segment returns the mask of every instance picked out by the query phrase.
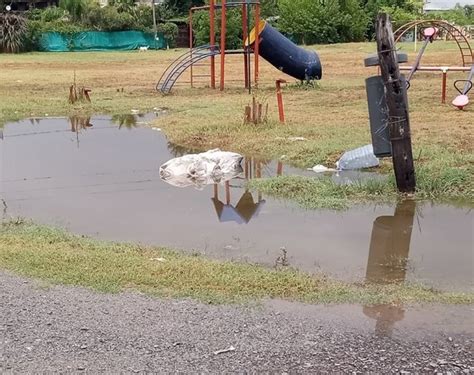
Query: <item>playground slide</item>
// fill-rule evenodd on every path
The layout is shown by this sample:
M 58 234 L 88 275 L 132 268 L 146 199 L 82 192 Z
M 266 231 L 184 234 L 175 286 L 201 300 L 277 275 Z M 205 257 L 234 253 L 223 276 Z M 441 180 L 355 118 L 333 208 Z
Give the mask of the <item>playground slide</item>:
M 259 26 L 259 55 L 269 62 L 275 67 L 285 73 L 297 79 L 301 80 L 322 79 L 322 68 L 320 60 L 316 52 L 304 49 L 296 45 L 265 21 L 260 21 Z M 255 27 L 250 33 L 249 37 L 244 44 L 247 46 L 253 46 L 255 42 Z

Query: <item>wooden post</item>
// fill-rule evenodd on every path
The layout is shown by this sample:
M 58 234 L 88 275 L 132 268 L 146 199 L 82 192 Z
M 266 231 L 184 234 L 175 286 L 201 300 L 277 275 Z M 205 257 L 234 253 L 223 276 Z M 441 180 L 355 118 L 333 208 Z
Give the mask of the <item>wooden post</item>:
M 398 64 L 392 27 L 388 14 L 382 13 L 377 16 L 376 30 L 378 55 L 380 64 L 381 73 L 385 87 L 385 94 L 388 111 L 390 136 L 392 149 L 393 163 L 397 186 L 399 192 L 414 193 L 416 185 L 414 165 L 413 160 L 409 122 L 406 99 L 406 86 L 405 81 L 402 81 Z

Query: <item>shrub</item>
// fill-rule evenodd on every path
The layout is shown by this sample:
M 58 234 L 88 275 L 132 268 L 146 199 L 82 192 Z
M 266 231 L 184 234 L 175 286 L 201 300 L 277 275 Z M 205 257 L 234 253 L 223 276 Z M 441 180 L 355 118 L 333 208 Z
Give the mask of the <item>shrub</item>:
M 17 53 L 21 50 L 27 30 L 26 22 L 26 18 L 18 14 L 10 13 L 0 13 L 0 47 L 3 52 L 10 53 Z
M 282 31 L 293 36 L 298 43 L 308 44 L 321 43 L 333 43 L 343 41 L 338 30 L 342 22 L 341 18 L 345 16 L 340 10 L 338 0 L 326 0 L 324 4 L 318 1 L 308 0 L 280 0 L 280 7 L 281 17 L 279 21 L 279 25 Z
M 130 13 L 124 12 L 119 12 L 115 6 L 106 6 L 102 8 L 97 5 L 89 8 L 83 17 L 83 24 L 91 30 L 106 31 L 131 30 L 136 29 L 138 26 L 136 20 Z
M 175 23 L 169 22 L 165 22 L 167 23 L 161 23 L 157 25 L 157 31 L 163 33 L 168 42 L 168 46 L 173 47 L 176 45 L 176 38 L 178 34 L 178 27 Z
M 242 21 L 240 9 L 231 9 L 227 11 L 226 38 L 226 49 L 235 49 L 242 48 L 243 43 L 242 36 Z M 193 23 L 193 28 L 195 40 L 195 45 L 209 44 L 210 40 L 210 25 L 209 12 L 205 11 L 199 11 L 201 12 L 196 12 Z M 215 33 L 216 31 L 216 43 L 220 45 L 220 12 L 216 12 Z
M 72 18 L 73 20 L 78 21 L 80 20 L 84 12 L 87 10 L 88 6 L 87 0 L 59 0 L 59 7 L 67 11 Z

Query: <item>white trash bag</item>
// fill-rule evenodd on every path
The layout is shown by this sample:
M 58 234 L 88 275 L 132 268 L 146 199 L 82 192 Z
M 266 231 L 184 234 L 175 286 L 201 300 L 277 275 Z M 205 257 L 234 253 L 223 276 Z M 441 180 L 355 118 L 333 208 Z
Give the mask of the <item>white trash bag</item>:
M 241 164 L 243 156 L 236 153 L 222 151 L 218 149 L 214 149 L 200 154 L 191 154 L 172 159 L 160 166 L 160 178 L 171 185 L 178 187 L 194 186 L 198 189 L 202 189 L 205 185 L 225 182 L 240 175 L 243 171 Z

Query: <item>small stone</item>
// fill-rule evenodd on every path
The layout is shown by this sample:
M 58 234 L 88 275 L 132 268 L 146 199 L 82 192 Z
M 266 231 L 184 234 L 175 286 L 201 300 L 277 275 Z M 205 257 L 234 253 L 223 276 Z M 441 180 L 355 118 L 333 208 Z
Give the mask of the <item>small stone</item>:
M 76 369 L 80 371 L 86 370 L 85 369 L 85 367 L 83 366 L 78 366 Z
M 434 368 L 438 367 L 436 363 L 430 362 L 429 365 L 430 366 L 433 368 Z
M 448 337 L 448 341 L 452 342 L 453 340 L 453 338 L 452 337 Z
M 83 345 L 79 348 L 82 349 L 87 349 L 88 346 L 87 345 Z

